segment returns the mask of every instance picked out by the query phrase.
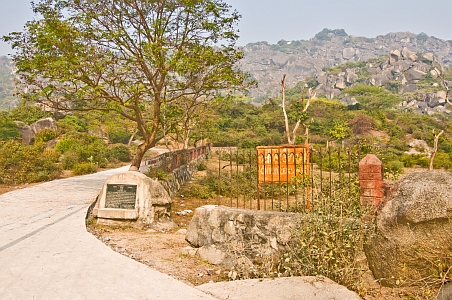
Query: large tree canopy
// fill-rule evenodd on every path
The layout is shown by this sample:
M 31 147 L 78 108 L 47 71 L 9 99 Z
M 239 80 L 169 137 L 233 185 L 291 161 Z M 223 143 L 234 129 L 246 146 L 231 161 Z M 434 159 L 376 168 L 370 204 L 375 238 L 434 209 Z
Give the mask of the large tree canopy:
M 245 87 L 247 76 L 238 70 L 237 63 L 243 54 L 234 47 L 238 37 L 235 27 L 241 16 L 222 0 L 42 0 L 32 7 L 37 16 L 36 20 L 27 22 L 23 32 L 15 32 L 3 37 L 17 51 L 13 58 L 22 82 L 24 98 L 60 110 L 114 110 L 124 117 L 134 121 L 144 140 L 138 148 L 132 166 L 139 167 L 144 153 L 163 137 L 164 132 L 170 130 L 193 112 L 195 107 L 226 96 L 235 89 Z

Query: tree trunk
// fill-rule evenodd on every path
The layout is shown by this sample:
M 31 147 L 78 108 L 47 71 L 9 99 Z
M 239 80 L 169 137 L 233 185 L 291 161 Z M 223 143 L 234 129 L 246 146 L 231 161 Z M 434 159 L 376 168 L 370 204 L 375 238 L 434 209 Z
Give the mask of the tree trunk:
M 146 141 L 142 143 L 137 147 L 135 156 L 133 158 L 131 164 L 131 168 L 130 166 L 129 171 L 139 171 L 140 165 L 141 167 L 141 162 L 146 151 L 152 148 L 152 144 L 147 140 L 144 140 Z
M 438 149 L 438 142 L 440 135 L 442 135 L 444 132 L 444 130 L 441 130 L 441 131 L 437 136 L 433 130 L 434 138 L 434 147 L 431 153 L 429 169 L 430 171 L 433 170 L 433 166 L 434 158 Z

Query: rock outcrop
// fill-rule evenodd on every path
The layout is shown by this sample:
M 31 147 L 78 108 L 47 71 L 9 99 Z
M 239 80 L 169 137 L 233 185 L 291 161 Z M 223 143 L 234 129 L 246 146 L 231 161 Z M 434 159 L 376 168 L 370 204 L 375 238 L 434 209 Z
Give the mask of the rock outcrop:
M 24 143 L 27 144 L 33 144 L 35 136 L 35 135 L 44 130 L 57 130 L 57 128 L 56 121 L 52 118 L 45 118 L 37 121 L 31 125 L 27 125 L 26 123 L 19 121 L 15 121 L 15 123 Z
M 359 62 L 377 58 L 384 55 L 389 55 L 390 65 L 399 70 L 408 68 L 410 62 L 418 61 L 423 62 L 432 62 L 436 60 L 444 66 L 450 66 L 452 62 L 452 42 L 439 39 L 422 33 L 417 35 L 409 32 L 403 32 L 391 33 L 373 38 L 359 37 L 349 35 L 343 30 L 331 30 L 325 29 L 310 40 L 286 41 L 281 42 L 276 45 L 271 45 L 265 42 L 251 43 L 243 47 L 244 57 L 240 65 L 243 70 L 252 74 L 254 78 L 258 81 L 259 87 L 251 90 L 251 96 L 279 96 L 280 90 L 280 81 L 283 75 L 287 73 L 286 80 L 287 86 L 292 86 L 310 76 L 321 73 L 323 68 L 336 66 L 349 62 Z M 343 83 L 332 80 L 332 84 L 323 93 L 330 98 L 337 94 Z M 391 70 L 387 69 L 385 73 L 375 78 L 375 83 L 380 84 L 388 78 L 395 78 L 398 74 L 391 74 Z M 410 73 L 414 81 L 421 74 L 426 73 L 421 69 L 413 69 Z M 347 76 L 343 82 L 349 84 L 354 81 L 354 77 Z M 381 66 L 368 66 L 367 71 L 371 73 Z M 398 72 L 399 80 L 403 80 L 403 73 Z M 320 79 L 316 76 L 320 84 L 327 84 Z M 420 57 L 415 53 L 426 53 Z
M 391 197 L 381 211 L 377 218 L 377 229 L 375 235 L 371 237 L 365 248 L 367 259 L 375 278 L 380 280 L 383 285 L 390 286 L 397 286 L 408 285 L 428 277 L 436 276 L 447 269 L 452 258 L 452 241 L 450 237 L 452 233 L 452 191 L 451 186 L 452 174 L 447 172 L 433 171 L 419 171 L 407 175 L 397 183 Z

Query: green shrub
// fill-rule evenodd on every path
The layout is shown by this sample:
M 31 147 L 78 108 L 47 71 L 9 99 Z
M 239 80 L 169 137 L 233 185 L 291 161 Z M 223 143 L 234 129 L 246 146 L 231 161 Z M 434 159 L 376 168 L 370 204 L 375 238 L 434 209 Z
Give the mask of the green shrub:
M 73 148 L 76 144 L 76 140 L 68 137 L 64 137 L 58 141 L 55 147 L 55 149 L 61 152 L 61 153 L 65 153 Z
M 403 175 L 403 171 L 404 163 L 400 161 L 390 161 L 383 164 L 384 168 L 384 174 L 385 178 L 390 179 L 397 180 L 402 173 Z
M 408 154 L 404 154 L 400 157 L 400 161 L 403 162 L 404 166 L 410 168 L 416 166 L 424 167 L 424 168 L 429 166 L 429 158 L 427 157 L 423 154 L 412 154 L 414 155 Z
M 200 171 L 202 171 L 207 170 L 207 167 L 205 163 L 199 163 L 197 166 L 197 170 Z
M 128 133 L 126 129 L 121 127 L 108 127 L 107 130 L 108 140 L 109 138 L 110 143 L 118 143 L 127 144 L 131 135 L 132 134 Z
M 4 140 L 13 139 L 21 136 L 20 135 L 19 132 L 14 122 L 10 118 L 7 113 L 3 112 L 0 112 L 0 140 Z
M 439 169 L 443 168 L 447 170 L 451 169 L 452 167 L 452 161 L 449 154 L 447 153 L 441 152 L 437 152 L 434 158 L 433 165 L 434 169 Z
M 38 143 L 34 145 L 24 145 L 21 141 L 10 140 L 5 142 L 0 142 L 0 183 L 11 184 L 16 184 L 36 182 L 52 180 L 58 177 L 61 170 L 57 163 L 59 154 L 57 151 L 51 151 L 45 150 L 45 145 L 42 143 Z
M 83 162 L 85 163 L 81 163 L 75 164 L 72 170 L 72 173 L 75 175 L 81 175 L 95 173 L 97 170 L 97 166 L 95 163 L 87 162 Z
M 80 163 L 80 156 L 74 151 L 68 151 L 62 155 L 61 161 L 61 165 L 64 170 L 69 170 L 73 169 L 76 164 Z
M 10 113 L 10 117 L 15 121 L 20 121 L 24 122 L 29 125 L 30 125 L 38 120 L 48 117 L 50 117 L 53 115 L 49 112 L 47 112 L 36 106 L 33 106 L 23 105 L 13 109 Z
M 35 143 L 44 142 L 46 142 L 56 138 L 57 134 L 55 130 L 49 129 L 44 129 L 40 131 L 35 135 Z
M 116 159 L 122 162 L 129 162 L 131 158 L 131 155 L 130 150 L 127 146 L 123 145 L 116 145 L 118 146 L 113 146 L 112 148 L 108 150 L 108 157 Z
M 59 127 L 63 127 L 67 129 L 71 129 L 78 132 L 85 132 L 87 131 L 87 127 L 84 121 L 78 117 L 73 115 L 67 115 L 62 119 L 58 121 L 58 125 Z
M 311 216 L 308 221 L 293 230 L 293 237 L 289 246 L 291 251 L 285 253 L 281 259 L 278 266 L 278 273 L 288 276 L 324 276 L 332 280 L 353 290 L 358 291 L 362 288 L 363 283 L 361 279 L 364 272 L 362 266 L 359 265 L 359 258 L 362 254 L 366 233 L 370 231 L 370 224 L 364 224 L 359 220 L 340 218 L 336 218 L 326 215 L 320 216 Z

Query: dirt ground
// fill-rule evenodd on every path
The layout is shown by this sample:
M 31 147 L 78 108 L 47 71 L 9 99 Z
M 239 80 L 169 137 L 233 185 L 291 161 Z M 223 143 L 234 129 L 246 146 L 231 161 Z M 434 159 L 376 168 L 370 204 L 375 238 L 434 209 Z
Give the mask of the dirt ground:
M 190 189 L 197 185 L 197 179 L 207 176 L 207 171 L 198 171 L 196 177 L 186 183 L 179 192 L 177 196 L 173 198 L 171 216 L 174 222 L 178 225 L 175 229 L 168 231 L 142 230 L 131 228 L 109 227 L 98 225 L 88 224 L 88 230 L 103 242 L 114 250 L 122 254 L 138 261 L 159 271 L 191 285 L 199 285 L 205 283 L 223 281 L 228 280 L 228 270 L 210 264 L 202 260 L 198 257 L 191 256 L 183 253 L 183 248 L 190 246 L 185 240 L 186 229 L 193 215 L 194 210 L 198 207 L 209 204 L 215 204 L 215 199 L 204 200 L 188 197 Z M 214 160 L 210 160 L 207 164 L 213 164 Z

